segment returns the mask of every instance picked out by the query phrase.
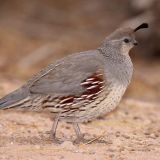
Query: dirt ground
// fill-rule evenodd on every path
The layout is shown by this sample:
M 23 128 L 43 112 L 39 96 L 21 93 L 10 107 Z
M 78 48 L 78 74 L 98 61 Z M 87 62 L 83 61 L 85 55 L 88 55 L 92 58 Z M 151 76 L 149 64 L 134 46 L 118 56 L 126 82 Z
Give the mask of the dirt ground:
M 102 143 L 96 141 L 89 144 L 74 145 L 69 141 L 74 139 L 72 127 L 63 123 L 59 127 L 59 131 L 58 135 L 67 141 L 60 145 L 54 145 L 49 137 L 48 132 L 52 124 L 51 120 L 41 115 L 13 113 L 8 113 L 0 112 L 0 119 L 1 120 L 0 127 L 0 160 L 34 160 L 38 159 L 41 160 L 68 159 L 72 160 L 76 159 L 80 160 L 84 159 L 93 160 L 102 159 L 100 160 L 113 159 L 121 160 L 122 159 L 133 160 L 137 159 L 138 160 L 159 160 L 160 154 L 160 115 L 159 117 L 160 107 L 157 105 L 147 104 L 147 105 L 139 103 L 141 104 L 135 106 L 130 100 L 124 100 L 119 107 L 117 111 L 112 114 L 101 119 L 95 121 L 88 124 L 82 124 L 81 127 L 83 132 L 86 133 L 86 137 L 100 137 L 98 138 L 105 141 Z

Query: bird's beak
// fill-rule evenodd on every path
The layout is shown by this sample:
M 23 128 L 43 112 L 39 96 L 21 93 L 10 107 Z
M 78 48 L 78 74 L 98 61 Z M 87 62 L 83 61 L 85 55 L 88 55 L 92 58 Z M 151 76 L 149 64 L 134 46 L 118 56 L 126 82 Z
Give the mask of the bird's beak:
M 138 43 L 135 39 L 133 42 L 134 47 L 135 46 L 139 45 L 138 44 Z

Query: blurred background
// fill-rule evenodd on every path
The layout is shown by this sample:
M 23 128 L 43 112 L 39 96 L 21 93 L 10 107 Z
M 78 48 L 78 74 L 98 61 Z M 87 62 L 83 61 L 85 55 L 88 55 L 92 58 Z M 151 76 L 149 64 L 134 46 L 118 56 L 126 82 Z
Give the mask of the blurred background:
M 148 22 L 150 26 L 149 30 L 144 30 L 137 33 L 137 39 L 139 42 L 139 46 L 133 49 L 130 54 L 132 56 L 135 68 L 134 78 L 130 87 L 125 96 L 132 100 L 137 99 L 143 101 L 152 103 L 153 102 L 159 103 L 160 99 L 160 29 L 160 1 L 158 0 L 107 0 L 83 0 L 79 1 L 71 0 L 63 0 L 59 1 L 53 0 L 6 0 L 4 1 L 0 0 L 0 97 L 15 89 L 25 82 L 30 77 L 48 64 L 54 62 L 58 59 L 72 53 L 96 48 L 107 35 L 121 25 L 132 25 L 139 24 L 143 22 Z

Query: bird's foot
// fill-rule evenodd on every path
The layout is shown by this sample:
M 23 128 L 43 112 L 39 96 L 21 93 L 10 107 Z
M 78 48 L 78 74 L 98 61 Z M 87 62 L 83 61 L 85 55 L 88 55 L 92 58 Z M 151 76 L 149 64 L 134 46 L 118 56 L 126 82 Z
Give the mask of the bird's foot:
M 64 141 L 59 138 L 58 139 L 55 135 L 51 135 L 52 142 L 56 144 L 62 144 Z
M 75 144 L 86 143 L 88 142 L 88 140 L 84 138 L 84 134 L 79 135 L 76 139 L 75 139 L 73 143 Z
M 56 138 L 52 138 L 52 142 L 56 144 L 62 144 L 64 141 L 60 139 L 55 137 Z

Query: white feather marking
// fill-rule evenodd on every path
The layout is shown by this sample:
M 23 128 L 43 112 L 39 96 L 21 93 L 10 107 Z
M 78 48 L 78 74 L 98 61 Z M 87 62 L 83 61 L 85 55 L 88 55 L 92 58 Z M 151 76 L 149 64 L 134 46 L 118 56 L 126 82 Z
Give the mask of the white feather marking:
M 100 89 L 103 89 L 104 87 L 105 86 L 100 86 Z
M 62 107 L 66 106 L 66 104 L 59 104 L 60 107 Z
M 99 84 L 99 81 L 94 81 L 96 82 L 92 82 L 92 84 Z
M 91 83 L 89 82 L 85 81 L 87 82 L 82 82 L 81 85 L 86 85 Z
M 87 88 L 88 90 L 96 88 L 98 85 L 95 85 Z
M 103 91 L 101 90 L 98 92 L 94 94 L 97 95 L 101 93 Z
M 89 78 L 87 79 L 85 80 L 87 81 L 92 81 L 96 78 Z
M 86 97 L 89 95 L 82 95 L 81 97 L 85 98 Z
M 83 100 L 85 98 L 79 97 L 77 98 L 75 99 L 77 100 Z
M 68 103 L 65 105 L 69 106 L 73 104 L 74 103 Z
M 95 95 L 96 94 L 90 94 L 92 95 L 88 95 L 87 98 L 89 98 Z
M 104 75 L 100 73 L 95 76 L 102 76 Z
M 68 100 L 73 99 L 73 97 L 70 97 L 66 98 L 60 101 L 60 105 L 61 104 Z

